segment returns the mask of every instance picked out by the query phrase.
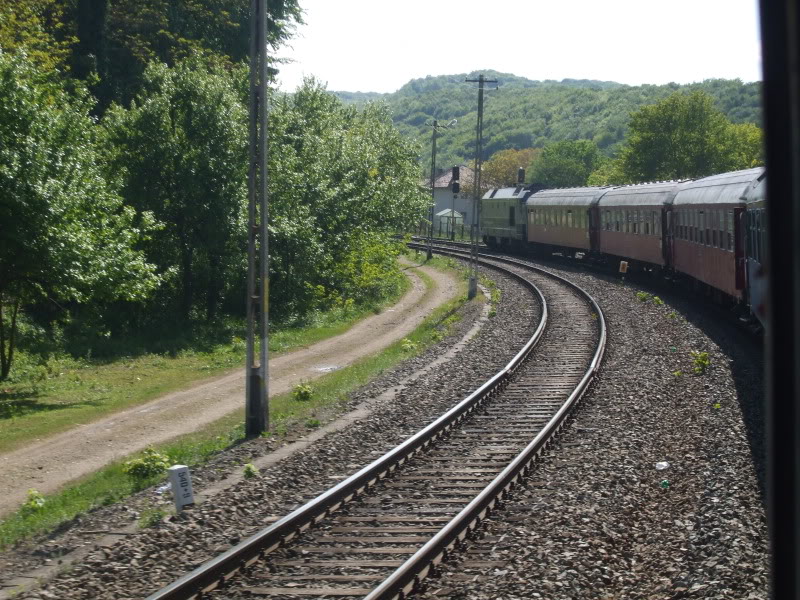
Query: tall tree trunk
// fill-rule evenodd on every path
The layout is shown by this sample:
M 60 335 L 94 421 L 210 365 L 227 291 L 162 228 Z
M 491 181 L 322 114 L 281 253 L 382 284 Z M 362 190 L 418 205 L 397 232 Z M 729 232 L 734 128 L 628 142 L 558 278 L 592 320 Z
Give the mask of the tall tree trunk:
M 187 243 L 182 246 L 181 258 L 182 266 L 182 288 L 181 315 L 185 321 L 189 321 L 194 295 L 193 284 L 194 280 L 192 271 L 193 265 L 193 250 Z
M 213 255 L 213 248 L 212 254 L 209 258 L 209 280 L 207 288 L 206 301 L 206 313 L 207 321 L 211 323 L 215 321 L 217 314 L 217 307 L 219 300 L 219 295 L 221 275 L 220 260 L 218 256 Z
M 3 312 L 6 305 L 2 295 L 0 295 L 0 380 L 4 380 L 8 377 L 13 361 L 15 346 L 16 328 L 18 312 L 20 304 L 19 298 L 15 298 L 13 301 L 11 314 L 10 327 L 6 328 Z

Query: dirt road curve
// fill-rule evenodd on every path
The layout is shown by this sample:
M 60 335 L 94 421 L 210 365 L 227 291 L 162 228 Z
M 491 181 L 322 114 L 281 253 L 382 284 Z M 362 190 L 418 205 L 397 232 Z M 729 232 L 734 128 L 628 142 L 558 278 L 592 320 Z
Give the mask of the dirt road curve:
M 0 518 L 19 507 L 24 500 L 28 489 L 35 488 L 45 494 L 54 492 L 69 482 L 97 470 L 112 461 L 138 451 L 150 444 L 159 443 L 196 430 L 242 407 L 244 403 L 244 372 L 238 371 L 210 380 L 186 390 L 169 394 L 146 404 L 135 407 L 0 456 Z M 342 335 L 270 360 L 270 393 L 276 395 L 285 392 L 298 382 L 315 378 L 334 368 L 344 367 L 361 358 L 377 352 L 409 334 L 438 306 L 455 296 L 457 288 L 456 279 L 427 267 L 415 267 L 405 269 L 414 285 L 398 304 L 361 322 Z M 419 268 L 434 280 L 435 288 L 426 295 L 424 285 L 414 271 Z

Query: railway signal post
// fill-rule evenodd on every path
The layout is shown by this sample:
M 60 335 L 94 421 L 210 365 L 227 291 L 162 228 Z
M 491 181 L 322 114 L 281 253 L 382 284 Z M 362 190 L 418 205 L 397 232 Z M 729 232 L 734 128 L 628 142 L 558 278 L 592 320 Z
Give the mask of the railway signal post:
M 452 185 L 453 198 L 451 206 L 450 223 L 451 229 L 449 238 L 450 237 L 451 241 L 455 241 L 455 229 L 456 223 L 455 214 L 455 201 L 460 189 L 460 184 L 459 179 L 460 175 L 458 166 L 453 166 L 451 179 Z
M 439 125 L 437 119 L 430 125 L 433 129 L 432 138 L 432 155 L 431 178 L 431 203 L 429 213 L 429 228 L 427 254 L 428 261 L 432 258 L 432 241 L 434 224 L 435 194 L 436 164 L 436 145 L 438 129 L 447 129 L 453 126 L 457 123 L 457 119 L 453 119 L 446 125 Z

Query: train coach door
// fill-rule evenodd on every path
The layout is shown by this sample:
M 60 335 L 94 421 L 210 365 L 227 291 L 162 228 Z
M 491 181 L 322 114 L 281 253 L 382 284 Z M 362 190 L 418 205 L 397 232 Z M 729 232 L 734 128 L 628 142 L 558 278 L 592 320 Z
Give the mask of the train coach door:
M 599 252 L 599 236 L 600 212 L 598 204 L 594 203 L 587 211 L 587 216 L 589 243 L 590 252 Z
M 664 265 L 671 268 L 674 263 L 674 244 L 673 233 L 674 229 L 672 221 L 674 217 L 673 211 L 665 207 L 662 211 L 661 227 L 662 229 L 662 245 Z
M 742 291 L 746 286 L 746 269 L 745 246 L 745 238 L 747 231 L 745 220 L 745 211 L 744 207 L 736 207 L 734 210 L 734 242 L 735 264 L 735 288 Z

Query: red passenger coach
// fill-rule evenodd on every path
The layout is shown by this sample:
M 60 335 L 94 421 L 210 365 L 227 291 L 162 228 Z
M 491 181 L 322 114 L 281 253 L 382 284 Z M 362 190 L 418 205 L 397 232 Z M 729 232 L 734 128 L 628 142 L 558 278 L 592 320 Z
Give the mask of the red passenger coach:
M 764 174 L 764 168 L 757 168 L 706 177 L 680 185 L 672 203 L 670 242 L 667 247 L 672 256 L 670 261 L 673 268 L 738 300 L 743 300 L 746 283 L 742 214 L 745 210 L 745 197 L 752 184 Z
M 609 190 L 603 197 L 598 207 L 600 228 L 599 235 L 599 251 L 604 254 L 625 258 L 630 261 L 660 266 L 665 266 L 667 258 L 663 250 L 662 239 L 666 233 L 663 218 L 663 206 L 673 200 L 678 184 L 674 182 L 664 182 L 620 187 Z
M 548 189 L 537 192 L 527 200 L 527 221 L 528 241 L 544 250 L 590 251 L 596 247 L 596 227 L 590 227 L 597 203 L 611 187 L 585 187 L 579 188 Z

